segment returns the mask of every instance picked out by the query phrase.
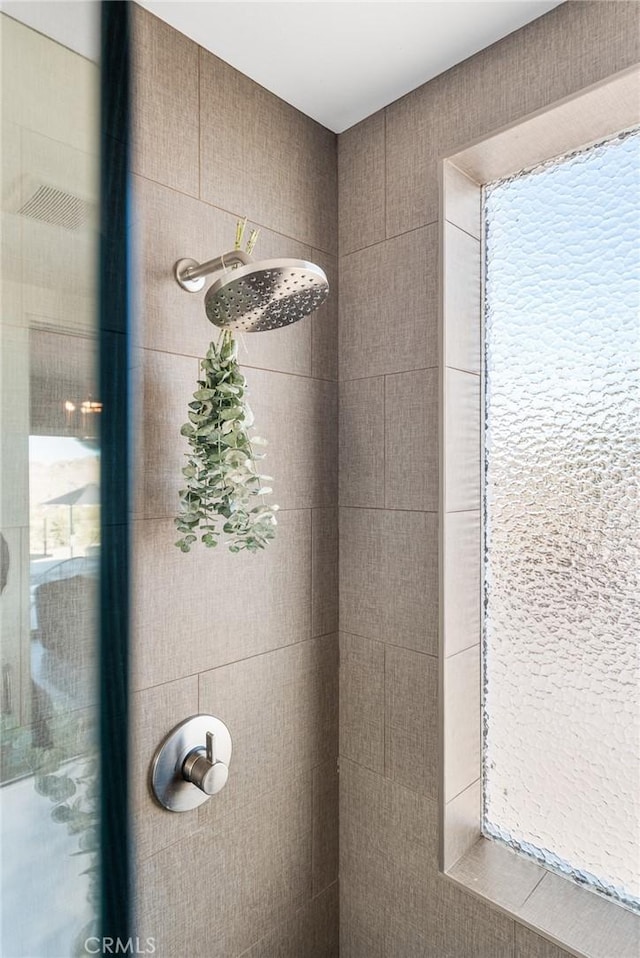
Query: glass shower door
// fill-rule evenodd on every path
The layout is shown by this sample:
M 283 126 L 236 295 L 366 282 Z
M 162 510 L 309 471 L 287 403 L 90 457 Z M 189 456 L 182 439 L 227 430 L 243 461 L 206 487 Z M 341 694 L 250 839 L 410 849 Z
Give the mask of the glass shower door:
M 99 136 L 99 70 L 88 49 L 71 49 L 20 21 L 20 7 L 28 14 L 31 4 L 7 4 L 5 9 L 17 16 L 2 14 L 1 306 L 0 429 L 2 448 L 0 503 L 1 743 L 0 747 L 1 895 L 0 953 L 7 958 L 87 955 L 86 939 L 99 935 L 100 859 L 98 764 L 98 650 L 100 566 L 100 423 L 102 411 L 98 388 Z M 98 4 L 89 4 L 95 34 L 91 43 L 97 48 Z M 60 26 L 72 4 L 56 4 Z

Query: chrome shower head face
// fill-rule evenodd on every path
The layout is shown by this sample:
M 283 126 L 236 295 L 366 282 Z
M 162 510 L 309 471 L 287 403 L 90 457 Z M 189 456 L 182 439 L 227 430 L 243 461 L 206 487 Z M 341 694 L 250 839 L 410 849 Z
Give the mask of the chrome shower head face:
M 226 271 L 210 288 L 205 297 L 205 308 L 208 319 L 216 326 L 246 332 L 259 332 L 273 330 L 295 322 L 317 309 L 328 298 L 329 286 L 325 273 L 315 264 L 299 260 L 275 259 L 253 263 Z

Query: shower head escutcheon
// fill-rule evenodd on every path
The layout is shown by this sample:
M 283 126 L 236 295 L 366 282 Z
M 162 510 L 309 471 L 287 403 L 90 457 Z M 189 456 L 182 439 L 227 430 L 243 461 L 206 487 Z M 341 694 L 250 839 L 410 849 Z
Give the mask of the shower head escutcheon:
M 233 250 L 203 264 L 190 259 L 180 259 L 174 266 L 175 278 L 181 287 L 190 292 L 201 291 L 205 284 L 205 275 L 222 272 L 205 295 L 205 309 L 208 320 L 218 327 L 247 332 L 259 332 L 273 330 L 295 322 L 317 309 L 327 298 L 329 291 L 328 279 L 321 267 L 307 261 L 291 259 L 276 259 L 254 262 L 249 255 L 240 250 Z

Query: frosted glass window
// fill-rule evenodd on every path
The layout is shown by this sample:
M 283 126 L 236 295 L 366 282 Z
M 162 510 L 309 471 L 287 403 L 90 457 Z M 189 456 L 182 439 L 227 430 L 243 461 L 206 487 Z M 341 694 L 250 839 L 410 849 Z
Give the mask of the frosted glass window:
M 640 130 L 485 188 L 486 270 L 485 301 L 484 638 L 483 642 L 484 832 L 633 907 L 640 907 L 640 848 L 639 559 L 638 476 L 640 413 Z

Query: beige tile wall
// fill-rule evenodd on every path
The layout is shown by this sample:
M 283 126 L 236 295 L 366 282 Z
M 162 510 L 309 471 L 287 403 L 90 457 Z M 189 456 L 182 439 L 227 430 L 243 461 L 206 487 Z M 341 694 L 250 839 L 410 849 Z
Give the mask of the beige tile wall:
M 135 7 L 135 198 L 141 284 L 137 339 L 139 464 L 135 497 L 134 606 L 134 793 L 139 933 L 156 936 L 162 958 L 190 955 L 212 958 L 327 958 L 338 954 L 337 630 L 340 625 L 340 948 L 345 958 L 565 958 L 559 949 L 445 881 L 438 873 L 439 768 L 437 703 L 438 403 L 439 159 L 471 142 L 639 60 L 636 4 L 571 1 L 338 136 L 339 191 L 336 179 L 336 137 L 146 12 Z M 174 282 L 170 271 L 177 257 L 207 258 L 231 245 L 236 216 L 246 215 L 262 229 L 259 252 L 314 259 L 342 286 L 339 323 L 336 295 L 315 316 L 283 331 L 249 339 L 243 355 L 258 423 L 271 441 L 268 464 L 283 511 L 278 540 L 264 556 L 235 558 L 218 552 L 183 556 L 174 549 L 172 522 L 181 449 L 179 412 L 211 335 L 199 297 L 186 295 Z M 236 746 L 229 789 L 195 813 L 173 817 L 152 805 L 146 780 L 153 745 L 182 717 L 209 709 L 228 721 Z M 477 405 L 478 345 L 471 305 L 475 290 L 452 289 L 447 386 L 453 406 Z M 461 434 L 447 520 L 461 545 L 475 536 L 479 505 L 470 493 L 477 466 L 477 435 Z M 461 173 L 457 178 L 443 251 L 450 260 L 477 255 L 480 213 Z M 464 706 L 464 682 L 477 666 L 473 641 L 479 610 L 468 604 L 455 610 L 455 653 L 463 667 L 450 683 Z M 451 770 L 452 810 L 465 822 L 479 801 L 478 784 L 454 766 Z M 453 574 L 476 582 L 477 562 L 472 554 Z M 338 480 L 340 505 L 340 610 L 337 596 Z M 341 440 L 336 445 L 339 364 Z M 467 734 L 478 736 L 472 715 Z
M 467 544 L 477 542 L 478 514 L 479 430 L 454 430 L 455 422 L 479 421 L 479 359 L 477 289 L 462 285 L 448 290 L 444 354 L 447 372 L 439 371 L 438 318 L 440 235 L 445 262 L 479 262 L 480 215 L 476 192 L 463 174 L 450 169 L 446 228 L 439 223 L 440 160 L 468 144 L 640 61 L 639 7 L 636 3 L 570 1 L 396 102 L 339 136 L 340 336 L 340 414 L 346 430 L 341 438 L 340 527 L 341 724 L 340 828 L 341 958 L 565 958 L 566 953 L 437 874 L 438 782 L 446 782 L 458 842 L 464 847 L 466 822 L 477 818 L 479 801 L 477 771 L 453 762 L 446 771 L 438 765 L 438 688 L 437 529 L 438 395 L 446 390 L 452 473 L 446 477 L 447 529 L 462 561 L 446 574 L 459 583 L 479 582 L 478 556 Z M 467 688 L 477 680 L 479 605 L 466 600 L 452 610 L 447 690 L 459 718 L 455 729 L 478 751 L 479 718 L 469 710 Z M 495 875 L 497 898 L 522 901 L 530 891 L 530 875 L 518 863 L 512 876 Z M 451 846 L 446 853 L 453 862 L 460 852 Z M 491 873 L 491 861 L 480 865 Z
M 301 958 L 330 958 L 338 954 L 338 803 L 336 755 L 338 746 L 337 447 L 337 142 L 331 134 L 145 11 L 134 6 L 134 198 L 139 280 L 135 362 L 137 377 L 136 439 L 138 453 L 134 509 L 133 712 L 132 783 L 136 845 L 138 934 L 155 937 L 160 958 Z M 263 554 L 248 556 L 199 548 L 184 556 L 175 547 L 174 517 L 185 441 L 178 435 L 202 357 L 216 331 L 205 318 L 202 294 L 190 296 L 176 285 L 171 272 L 177 258 L 208 259 L 233 246 L 236 217 L 244 215 L 262 230 L 256 253 L 265 257 L 288 256 L 318 261 L 328 273 L 334 294 L 315 316 L 267 336 L 247 336 L 241 350 L 258 431 L 269 440 L 264 470 L 274 476 L 274 498 L 281 507 L 277 539 Z M 174 724 L 199 711 L 217 714 L 228 724 L 235 747 L 227 789 L 198 810 L 179 815 L 163 811 L 150 798 L 147 775 L 154 748 Z

